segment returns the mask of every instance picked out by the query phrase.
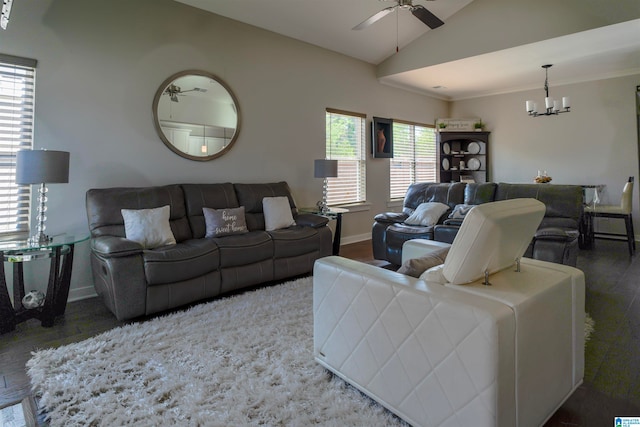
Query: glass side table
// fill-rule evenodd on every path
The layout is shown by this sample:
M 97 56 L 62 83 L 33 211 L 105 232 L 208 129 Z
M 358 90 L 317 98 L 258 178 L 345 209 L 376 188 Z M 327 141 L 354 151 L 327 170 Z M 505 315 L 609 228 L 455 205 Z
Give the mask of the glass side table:
M 0 265 L 0 334 L 14 330 L 17 324 L 32 318 L 39 319 L 43 327 L 52 327 L 55 317 L 63 315 L 65 311 L 69 290 L 72 268 L 74 248 L 75 244 L 88 240 L 89 233 L 79 233 L 77 234 L 63 234 L 55 236 L 50 242 L 42 244 L 30 244 L 27 240 L 13 241 L 0 241 L 0 256 L 4 261 Z M 48 283 L 44 302 L 40 307 L 29 309 L 23 307 L 22 300 L 25 295 L 24 286 L 23 263 L 40 259 L 50 259 L 50 269 Z M 4 266 L 4 262 L 13 263 L 13 290 L 14 302 L 12 306 L 7 286 Z
M 333 242 L 333 247 L 332 251 L 333 255 L 339 255 L 340 247 L 341 234 L 342 220 L 342 214 L 350 211 L 344 208 L 336 208 L 338 207 L 331 208 L 327 211 L 323 212 L 317 207 L 304 207 L 299 209 L 300 212 L 309 213 L 318 215 L 323 216 L 332 220 L 336 220 L 336 225 Z

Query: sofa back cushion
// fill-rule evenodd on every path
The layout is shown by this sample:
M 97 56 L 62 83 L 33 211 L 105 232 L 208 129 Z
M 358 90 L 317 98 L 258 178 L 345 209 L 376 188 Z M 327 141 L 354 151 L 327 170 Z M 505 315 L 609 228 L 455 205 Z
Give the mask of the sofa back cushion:
M 575 185 L 535 184 L 519 184 L 499 183 L 496 190 L 495 200 L 505 200 L 517 198 L 534 198 L 544 203 L 546 208 L 545 217 L 541 225 L 542 227 L 553 226 L 568 227 L 577 228 L 583 212 L 583 200 L 582 187 Z
M 403 202 L 403 211 L 410 216 L 416 208 L 421 204 L 427 202 L 437 202 L 447 204 L 451 210 L 457 205 L 463 203 L 464 199 L 464 195 L 465 183 L 417 183 L 409 186 Z
M 230 208 L 236 208 L 240 206 L 232 183 L 221 183 L 219 184 L 181 184 L 183 190 L 185 199 L 186 213 L 194 238 L 204 238 L 206 231 L 206 226 L 203 208 L 219 209 Z
M 285 181 L 274 183 L 244 184 L 234 184 L 235 191 L 237 198 L 239 204 L 245 207 L 246 222 L 249 231 L 265 230 L 265 223 L 263 209 L 263 199 L 266 197 L 274 197 L 287 196 L 294 220 L 297 215 L 297 209 L 289 187 Z
M 120 209 L 133 209 L 131 210 L 158 208 L 166 205 L 170 205 L 170 227 L 176 241 L 180 242 L 192 238 L 192 234 L 187 218 L 182 188 L 178 185 L 170 185 L 156 187 L 122 188 L 89 189 L 86 194 L 86 205 L 89 227 L 92 237 L 109 236 L 126 237 L 123 217 Z
M 491 202 L 495 200 L 495 195 L 497 184 L 492 182 L 488 183 L 470 183 L 466 185 L 464 195 L 464 204 L 471 205 L 476 205 L 484 203 Z

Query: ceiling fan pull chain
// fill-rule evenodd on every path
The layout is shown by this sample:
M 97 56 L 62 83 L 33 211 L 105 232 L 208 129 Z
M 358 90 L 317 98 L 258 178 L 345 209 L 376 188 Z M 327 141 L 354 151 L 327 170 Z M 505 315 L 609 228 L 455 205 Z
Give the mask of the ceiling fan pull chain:
M 396 53 L 400 52 L 399 51 L 399 8 L 400 7 L 396 8 Z

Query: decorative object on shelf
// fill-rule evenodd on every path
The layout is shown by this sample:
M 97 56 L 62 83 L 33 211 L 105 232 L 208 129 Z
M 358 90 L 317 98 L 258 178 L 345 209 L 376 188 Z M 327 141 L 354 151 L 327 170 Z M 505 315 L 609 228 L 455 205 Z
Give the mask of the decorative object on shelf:
M 540 114 L 537 110 L 537 103 L 531 100 L 526 100 L 526 109 L 529 115 L 533 117 L 556 115 L 560 113 L 570 112 L 570 97 L 562 97 L 562 108 L 560 105 L 560 100 L 555 100 L 549 96 L 548 75 L 548 69 L 554 64 L 547 64 L 542 66 L 545 70 L 545 80 L 544 87 L 546 95 L 545 100 L 545 111 Z
M 474 157 L 473 157 L 469 159 L 467 163 L 468 169 L 473 170 L 479 170 L 481 166 L 481 163 L 479 159 Z
M 372 147 L 372 153 L 374 158 L 393 158 L 393 120 L 391 119 L 374 117 L 372 121 L 372 131 L 371 135 Z
M 478 142 L 472 141 L 474 142 L 470 142 L 467 147 L 467 151 L 471 154 L 479 154 L 481 150 L 481 146 L 480 145 Z
M 46 183 L 68 183 L 69 175 L 69 163 L 70 153 L 63 151 L 46 150 L 22 150 L 17 152 L 16 169 L 16 183 L 20 185 L 40 184 L 38 202 L 38 214 L 36 218 L 38 222 L 35 234 L 29 238 L 29 242 L 34 245 L 45 244 L 49 242 L 51 238 L 45 234 L 46 208 L 47 197 L 46 196 L 47 190 Z
M 22 301 L 22 305 L 27 309 L 31 309 L 40 307 L 44 304 L 45 298 L 44 293 L 40 291 L 32 290 L 23 297 Z
M 552 181 L 552 177 L 551 177 L 547 175 L 547 171 L 543 171 L 541 174 L 541 171 L 538 171 L 538 173 L 534 180 L 535 183 L 548 183 Z
M 474 131 L 475 124 L 482 121 L 478 118 L 437 118 L 436 121 L 436 127 L 442 132 L 445 128 L 447 132 L 465 132 Z
M 443 145 L 443 153 L 448 155 L 449 154 L 451 153 L 451 149 L 449 143 L 445 142 Z
M 474 127 L 475 131 L 482 131 L 484 126 L 484 125 L 480 119 L 478 122 L 474 123 Z
M 449 160 L 446 158 L 445 157 L 442 161 L 442 166 L 445 171 L 449 170 L 450 166 Z
M 316 159 L 314 162 L 314 178 L 324 178 L 323 189 L 323 193 L 322 200 L 317 202 L 317 206 L 319 210 L 323 213 L 327 212 L 329 209 L 327 205 L 328 179 L 330 177 L 338 177 L 338 160 L 320 159 Z

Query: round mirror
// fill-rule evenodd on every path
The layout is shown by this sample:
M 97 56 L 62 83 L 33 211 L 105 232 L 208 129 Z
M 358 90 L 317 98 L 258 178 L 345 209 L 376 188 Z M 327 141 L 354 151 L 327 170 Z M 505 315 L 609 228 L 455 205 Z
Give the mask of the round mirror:
M 192 160 L 207 161 L 219 157 L 229 150 L 239 134 L 240 124 L 240 113 L 238 103 L 230 88 L 221 80 L 213 74 L 197 70 L 189 70 L 174 74 L 163 82 L 155 95 L 153 103 L 154 124 L 161 139 L 167 147 L 179 155 Z

